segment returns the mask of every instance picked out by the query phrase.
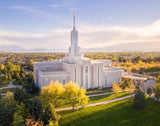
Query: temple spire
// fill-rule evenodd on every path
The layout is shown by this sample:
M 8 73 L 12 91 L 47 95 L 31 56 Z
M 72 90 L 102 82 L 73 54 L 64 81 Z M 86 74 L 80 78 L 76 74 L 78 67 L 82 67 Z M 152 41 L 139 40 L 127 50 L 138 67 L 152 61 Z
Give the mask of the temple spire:
M 73 13 L 73 29 L 75 29 L 75 13 Z

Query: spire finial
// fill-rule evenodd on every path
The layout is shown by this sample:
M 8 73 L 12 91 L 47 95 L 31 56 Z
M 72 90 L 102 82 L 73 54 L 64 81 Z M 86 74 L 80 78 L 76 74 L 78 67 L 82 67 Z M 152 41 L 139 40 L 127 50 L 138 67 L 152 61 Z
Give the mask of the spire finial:
M 75 30 L 75 13 L 73 13 L 73 27 Z

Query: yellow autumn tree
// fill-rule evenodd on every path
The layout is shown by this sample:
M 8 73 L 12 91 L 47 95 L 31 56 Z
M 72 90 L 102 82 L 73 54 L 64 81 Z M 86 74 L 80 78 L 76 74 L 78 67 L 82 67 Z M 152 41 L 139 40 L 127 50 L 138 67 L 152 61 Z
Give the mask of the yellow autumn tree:
M 87 104 L 88 104 L 89 98 L 89 97 L 85 95 L 86 93 L 86 91 L 82 86 L 81 89 L 77 83 L 73 83 L 71 80 L 70 82 L 65 84 L 64 86 L 65 90 L 64 95 L 67 103 L 68 102 L 73 108 L 73 112 L 75 111 L 75 107 L 78 105 L 82 105 L 83 106 Z
M 50 103 L 51 103 L 56 106 L 57 106 L 62 102 L 63 98 L 64 88 L 62 84 L 57 81 L 54 82 L 54 84 L 52 80 L 48 86 L 44 86 L 42 89 L 40 96 L 42 103 L 42 104 L 44 108 Z
M 113 84 L 112 82 L 112 91 L 115 92 L 115 99 L 117 97 L 117 93 L 121 92 L 122 90 L 122 89 L 119 84 L 118 84 L 114 82 Z
M 135 90 L 135 86 L 130 80 L 127 87 L 126 86 L 124 90 L 130 94 L 132 98 L 132 94 L 133 94 Z

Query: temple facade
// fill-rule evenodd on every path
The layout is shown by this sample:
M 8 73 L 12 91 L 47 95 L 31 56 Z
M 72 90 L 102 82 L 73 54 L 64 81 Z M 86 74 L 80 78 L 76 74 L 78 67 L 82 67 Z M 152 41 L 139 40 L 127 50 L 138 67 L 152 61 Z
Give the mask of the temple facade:
M 122 74 L 122 70 L 120 67 L 116 67 L 112 66 L 112 64 L 111 60 L 106 59 L 96 60 L 90 60 L 89 58 L 85 58 L 83 53 L 81 53 L 81 49 L 78 45 L 78 32 L 75 27 L 75 15 L 73 15 L 73 29 L 71 32 L 71 45 L 68 52 L 64 58 L 62 59 L 55 60 L 50 62 L 35 62 L 34 65 L 34 81 L 37 87 L 39 87 L 41 90 L 43 86 L 49 85 L 52 79 L 54 81 L 58 80 L 60 83 L 64 84 L 70 81 L 77 83 L 80 87 L 82 86 L 86 89 L 95 88 L 100 87 L 98 88 L 108 87 L 112 87 L 112 83 L 114 82 L 118 83 L 121 79 Z

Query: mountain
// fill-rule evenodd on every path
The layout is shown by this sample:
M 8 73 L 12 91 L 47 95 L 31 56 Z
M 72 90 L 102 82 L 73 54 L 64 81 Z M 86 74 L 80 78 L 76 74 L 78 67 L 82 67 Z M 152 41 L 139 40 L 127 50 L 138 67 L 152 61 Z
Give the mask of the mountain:
M 132 43 L 125 43 L 117 45 L 110 46 L 98 48 L 92 48 L 86 49 L 88 48 L 82 48 L 82 51 L 97 52 L 104 52 L 102 51 L 109 52 L 125 52 L 130 51 L 134 52 L 135 51 L 140 52 L 147 51 L 145 52 L 150 51 L 160 51 L 160 42 L 136 42 Z M 0 51 L 7 52 L 67 52 L 67 49 L 48 49 L 42 48 L 26 49 L 25 48 L 15 45 L 11 45 L 9 46 L 0 46 Z
M 84 51 L 98 51 L 113 52 L 125 52 L 130 51 L 134 52 L 135 51 L 141 52 L 146 51 L 144 52 L 151 51 L 160 51 L 160 42 L 135 42 L 133 43 L 125 43 L 111 46 L 99 48 L 96 48 L 84 49 Z

